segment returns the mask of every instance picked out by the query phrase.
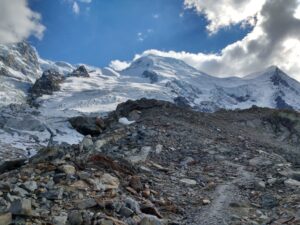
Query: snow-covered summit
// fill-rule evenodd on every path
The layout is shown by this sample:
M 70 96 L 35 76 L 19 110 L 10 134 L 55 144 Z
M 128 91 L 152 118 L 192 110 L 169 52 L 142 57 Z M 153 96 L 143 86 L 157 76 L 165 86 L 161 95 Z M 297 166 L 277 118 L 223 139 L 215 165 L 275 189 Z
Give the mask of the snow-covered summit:
M 130 66 L 120 73 L 126 75 L 141 76 L 146 71 L 153 72 L 159 74 L 160 79 L 168 78 L 166 79 L 178 78 L 182 78 L 182 76 L 189 78 L 185 75 L 189 74 L 189 76 L 208 76 L 208 75 L 196 69 L 182 61 L 174 58 L 158 56 L 157 55 L 149 54 L 149 55 L 141 57 L 132 62 Z

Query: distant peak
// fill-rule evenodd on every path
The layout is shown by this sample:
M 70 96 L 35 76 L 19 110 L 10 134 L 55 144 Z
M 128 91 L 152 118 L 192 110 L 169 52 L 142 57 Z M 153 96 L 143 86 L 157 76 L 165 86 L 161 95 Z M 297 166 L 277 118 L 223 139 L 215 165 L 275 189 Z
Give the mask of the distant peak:
M 266 69 L 266 71 L 274 72 L 278 72 L 281 71 L 282 73 L 282 71 L 278 66 L 274 65 L 271 66 Z
M 286 73 L 277 66 L 276 65 L 272 65 L 261 71 L 256 72 L 248 75 L 244 78 L 249 79 L 251 79 L 261 77 L 265 77 L 282 76 L 289 76 Z

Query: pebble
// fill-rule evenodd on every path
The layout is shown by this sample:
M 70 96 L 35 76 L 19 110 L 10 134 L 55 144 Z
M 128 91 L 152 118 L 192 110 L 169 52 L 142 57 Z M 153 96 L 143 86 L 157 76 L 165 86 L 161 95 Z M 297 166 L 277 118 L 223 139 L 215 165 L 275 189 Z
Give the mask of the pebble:
M 99 178 L 91 179 L 89 181 L 94 184 L 95 188 L 95 190 L 102 190 L 106 191 L 107 190 L 118 189 L 120 183 L 118 178 L 111 175 L 107 173 L 105 173 L 101 176 L 100 180 Z
M 135 190 L 135 191 L 139 192 L 143 189 L 143 185 L 139 176 L 132 176 L 129 182 L 129 186 Z
M 27 181 L 23 183 L 22 186 L 25 189 L 30 192 L 34 192 L 38 187 L 37 183 L 34 181 Z
M 300 181 L 299 181 L 292 179 L 288 179 L 284 181 L 284 184 L 288 187 L 300 187 Z
M 70 175 L 74 175 L 76 172 L 76 170 L 74 166 L 70 165 L 62 165 L 60 168 L 64 173 Z
M 68 221 L 70 225 L 81 225 L 83 223 L 83 219 L 81 214 L 80 211 L 78 211 L 74 210 L 76 211 L 71 211 L 68 215 Z
M 191 179 L 186 178 L 182 179 L 179 181 L 188 185 L 196 185 L 197 183 L 197 181 Z
M 161 225 L 163 224 L 157 217 L 148 215 L 147 216 L 143 216 L 145 217 L 140 221 L 140 225 Z
M 128 217 L 132 216 L 134 214 L 133 210 L 132 210 L 129 208 L 125 206 L 121 207 L 121 209 L 119 210 L 119 214 L 122 216 L 127 218 Z
M 75 202 L 75 204 L 78 209 L 85 209 L 93 207 L 97 205 L 97 201 L 96 203 L 95 199 L 91 198 L 87 199 L 86 199 Z
M 58 216 L 54 216 L 53 221 L 52 219 L 53 224 L 58 225 L 66 225 L 68 218 L 68 217 L 67 213 L 62 213 Z
M 91 136 L 89 135 L 88 135 L 84 137 L 82 141 L 81 145 L 84 150 L 87 150 L 93 147 L 94 144 Z
M 23 215 L 28 216 L 32 215 L 31 200 L 29 199 L 18 199 L 13 201 L 10 207 L 10 212 L 14 215 Z
M 261 205 L 262 207 L 267 209 L 271 209 L 277 206 L 278 206 L 279 203 L 278 202 L 277 198 L 275 197 L 271 194 L 267 194 L 269 193 L 262 195 L 261 198 Z
M 160 154 L 163 150 L 163 145 L 159 144 L 157 145 L 156 146 L 155 150 L 156 154 Z
M 207 205 L 211 203 L 212 202 L 208 199 L 203 199 L 202 201 L 203 205 Z
M 9 211 L 9 213 L 0 214 L 0 225 L 7 225 L 11 224 L 12 220 L 12 215 Z

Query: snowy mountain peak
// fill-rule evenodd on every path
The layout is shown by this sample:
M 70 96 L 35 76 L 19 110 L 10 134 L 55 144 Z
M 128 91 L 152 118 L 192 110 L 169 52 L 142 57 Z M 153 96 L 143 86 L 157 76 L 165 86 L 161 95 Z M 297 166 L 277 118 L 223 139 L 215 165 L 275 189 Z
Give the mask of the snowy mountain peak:
M 121 72 L 122 75 L 127 75 L 148 78 L 150 78 L 150 82 L 153 83 L 153 78 L 155 75 L 155 81 L 164 81 L 172 79 L 186 79 L 197 76 L 197 77 L 206 76 L 210 76 L 198 70 L 187 64 L 183 61 L 178 59 L 168 57 L 164 57 L 151 54 L 147 55 L 139 58 L 132 62 L 130 66 Z
M 278 66 L 274 65 L 269 66 L 266 70 L 266 71 L 275 72 L 281 70 Z
M 264 70 L 252 73 L 244 77 L 244 79 L 252 79 L 261 78 L 259 79 L 266 78 L 271 79 L 272 77 L 276 77 L 280 76 L 282 77 L 286 77 L 290 78 L 290 76 L 286 74 L 283 70 L 282 70 L 277 66 L 273 65 Z
M 150 69 L 167 69 L 165 68 L 174 69 L 182 69 L 200 72 L 193 67 L 187 64 L 183 61 L 178 59 L 168 57 L 164 57 L 152 54 L 148 54 L 150 55 L 143 56 L 137 59 L 131 64 L 129 68 L 128 68 L 124 70 L 128 70 L 137 68 Z

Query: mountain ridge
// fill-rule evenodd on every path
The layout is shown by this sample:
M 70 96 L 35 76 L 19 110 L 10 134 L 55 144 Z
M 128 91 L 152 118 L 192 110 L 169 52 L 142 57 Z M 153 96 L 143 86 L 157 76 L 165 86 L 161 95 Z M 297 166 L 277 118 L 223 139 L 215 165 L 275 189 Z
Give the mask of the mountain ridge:
M 4 124 L 0 130 L 0 138 L 7 141 L 0 143 L 0 147 L 8 144 L 20 149 L 20 141 L 30 151 L 48 145 L 50 138 L 55 143 L 61 143 L 76 144 L 82 139 L 82 135 L 75 131 L 68 122 L 69 118 L 79 116 L 104 116 L 116 109 L 117 105 L 126 101 L 144 98 L 168 101 L 197 111 L 208 112 L 213 112 L 223 109 L 231 110 L 252 108 L 252 106 L 300 110 L 300 84 L 282 71 L 275 68 L 269 68 L 251 79 L 234 77 L 222 78 L 213 77 L 194 68 L 179 60 L 175 59 L 152 55 L 143 57 L 134 61 L 128 68 L 119 72 L 109 68 L 99 68 L 87 65 L 74 65 L 64 62 L 54 62 L 40 58 L 34 48 L 27 44 L 19 44 L 8 46 L 0 45 L 0 55 L 11 55 L 8 60 L 0 60 L 0 67 L 14 73 L 1 74 L 0 95 L 0 113 L 6 115 L 0 124 Z M 20 124 L 25 124 L 33 123 L 29 130 L 15 130 L 15 125 L 10 118 L 17 118 Z M 48 70 L 54 70 L 61 78 L 55 79 Z M 29 91 L 35 86 L 34 97 Z M 25 52 L 26 57 L 22 58 L 21 52 Z M 27 60 L 29 54 L 34 57 Z M 35 65 L 31 70 L 29 65 Z M 12 108 L 11 104 L 18 105 Z M 45 87 L 50 89 L 40 90 Z M 41 79 L 43 72 L 45 76 Z M 30 80 L 25 76 L 30 76 Z M 16 48 L 20 48 L 17 52 Z

